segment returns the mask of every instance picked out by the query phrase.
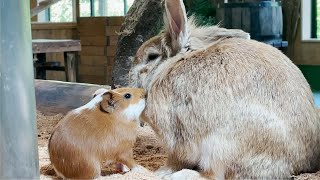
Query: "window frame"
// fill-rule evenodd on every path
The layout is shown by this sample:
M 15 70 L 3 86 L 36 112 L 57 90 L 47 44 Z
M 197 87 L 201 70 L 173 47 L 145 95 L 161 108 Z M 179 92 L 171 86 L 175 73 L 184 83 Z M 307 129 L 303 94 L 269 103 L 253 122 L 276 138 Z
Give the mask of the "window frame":
M 320 37 L 317 37 L 316 32 L 317 34 L 317 0 L 302 0 L 301 3 L 301 41 L 304 42 L 320 42 Z
M 91 13 L 90 11 L 91 16 L 89 17 L 95 17 L 95 13 L 94 9 L 95 7 L 94 3 L 95 5 L 95 0 L 90 0 L 90 9 Z M 127 0 L 122 0 L 123 2 L 123 11 L 124 9 L 123 16 L 124 16 L 126 15 L 128 11 L 128 7 Z M 106 1 L 108 0 L 105 0 L 103 4 L 104 4 L 108 3 Z M 100 8 L 100 4 L 99 2 L 99 6 L 98 10 Z M 108 16 L 104 15 L 107 17 L 110 17 Z M 107 12 L 104 13 L 107 14 Z
M 52 22 L 51 19 L 50 10 L 51 12 L 51 7 L 50 7 L 43 11 L 43 13 L 39 13 L 38 16 L 41 15 L 43 20 L 37 23 L 73 23 L 77 21 L 77 18 L 75 14 L 76 8 L 77 4 L 76 6 L 77 1 L 76 0 L 72 0 L 72 4 L 73 16 L 72 21 L 68 22 Z M 95 0 L 89 0 L 90 2 L 90 16 L 87 17 L 96 17 L 95 14 Z M 123 2 L 123 8 L 124 10 L 123 15 L 124 17 L 127 13 L 129 8 L 127 2 L 127 0 L 122 0 Z M 107 14 L 107 12 L 104 13 Z M 79 0 L 78 2 L 80 3 Z M 107 2 L 103 3 L 104 4 Z M 100 6 L 100 3 L 99 4 Z M 79 5 L 80 7 L 80 4 Z M 80 15 L 80 12 L 79 13 Z
M 315 38 L 315 39 L 319 38 L 317 36 L 317 0 L 311 0 L 311 38 Z
M 66 22 L 52 22 L 51 19 L 50 10 L 51 12 L 51 6 L 41 12 L 37 15 L 39 20 L 39 16 L 43 16 L 43 21 L 38 22 L 40 21 L 37 20 L 37 23 L 74 23 L 77 21 L 76 12 L 75 13 L 76 9 L 76 2 L 78 1 L 74 0 L 70 0 L 72 1 L 72 13 L 73 11 L 72 21 Z

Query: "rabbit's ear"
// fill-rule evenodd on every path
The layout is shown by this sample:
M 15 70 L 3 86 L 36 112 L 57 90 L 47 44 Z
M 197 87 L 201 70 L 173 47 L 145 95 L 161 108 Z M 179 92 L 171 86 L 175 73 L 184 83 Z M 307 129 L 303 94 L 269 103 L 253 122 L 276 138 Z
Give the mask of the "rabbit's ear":
M 184 49 L 188 49 L 189 43 L 189 34 L 187 24 L 187 19 L 185 7 L 183 3 L 183 0 L 165 0 L 165 6 L 164 21 L 166 24 L 166 29 L 168 32 L 171 39 L 172 50 L 173 50 L 175 54 L 181 51 L 184 51 Z

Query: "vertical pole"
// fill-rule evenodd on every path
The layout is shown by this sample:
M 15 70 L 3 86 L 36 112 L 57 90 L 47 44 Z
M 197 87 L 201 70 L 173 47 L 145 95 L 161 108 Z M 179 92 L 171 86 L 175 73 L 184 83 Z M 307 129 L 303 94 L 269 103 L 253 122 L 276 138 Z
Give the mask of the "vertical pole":
M 317 35 L 317 0 L 312 0 L 311 3 L 311 13 L 310 11 L 311 17 L 311 37 L 309 38 L 318 38 Z
M 0 179 L 39 179 L 39 168 L 36 131 L 35 104 L 35 95 L 33 69 L 31 32 L 30 15 L 30 2 L 26 0 L 6 0 L 0 2 Z
M 78 19 L 80 16 L 80 2 L 79 1 L 81 0 L 73 0 L 73 22 L 78 22 L 79 19 Z
M 105 0 L 105 8 L 104 6 L 105 10 L 105 16 L 108 16 L 108 4 L 109 6 L 108 1 L 109 0 Z
M 106 4 L 105 0 L 99 0 L 99 16 L 106 16 L 106 12 L 105 14 L 106 10 Z
M 76 52 L 64 52 L 65 69 L 66 81 L 71 82 L 76 82 L 76 65 L 77 67 L 76 58 Z
M 50 6 L 49 8 L 45 10 L 45 17 L 46 21 L 50 22 L 51 21 L 51 17 Z
M 124 17 L 127 13 L 127 1 L 125 0 L 123 0 L 124 6 Z
M 94 12 L 95 6 L 95 0 L 90 0 L 90 5 L 91 17 L 94 17 L 95 15 L 95 10 Z

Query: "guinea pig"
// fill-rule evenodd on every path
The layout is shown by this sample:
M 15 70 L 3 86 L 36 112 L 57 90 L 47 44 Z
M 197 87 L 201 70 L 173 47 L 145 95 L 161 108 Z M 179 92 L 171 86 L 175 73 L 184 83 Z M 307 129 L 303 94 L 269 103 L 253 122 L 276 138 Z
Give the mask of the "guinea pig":
M 145 107 L 145 93 L 143 89 L 135 88 L 118 88 L 120 89 L 110 90 L 101 89 L 96 91 L 92 100 L 83 106 L 69 112 L 56 126 L 50 138 L 48 147 L 50 160 L 56 172 L 60 177 L 70 179 L 92 179 L 100 176 L 102 162 L 105 161 L 109 163 L 120 163 L 125 165 L 130 169 L 138 167 L 133 158 L 133 153 L 132 149 L 136 139 L 139 123 L 138 119 Z

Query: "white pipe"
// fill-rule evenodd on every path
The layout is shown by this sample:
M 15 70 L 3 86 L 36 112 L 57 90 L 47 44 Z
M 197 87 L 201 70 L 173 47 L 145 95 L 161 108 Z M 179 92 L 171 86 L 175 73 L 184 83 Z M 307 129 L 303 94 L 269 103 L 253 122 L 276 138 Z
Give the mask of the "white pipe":
M 0 3 L 0 179 L 39 179 L 39 168 L 37 144 L 35 102 L 35 98 L 32 54 L 31 41 L 30 7 L 29 0 L 1 0 Z

